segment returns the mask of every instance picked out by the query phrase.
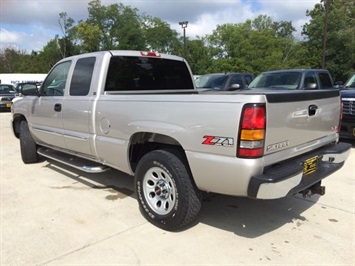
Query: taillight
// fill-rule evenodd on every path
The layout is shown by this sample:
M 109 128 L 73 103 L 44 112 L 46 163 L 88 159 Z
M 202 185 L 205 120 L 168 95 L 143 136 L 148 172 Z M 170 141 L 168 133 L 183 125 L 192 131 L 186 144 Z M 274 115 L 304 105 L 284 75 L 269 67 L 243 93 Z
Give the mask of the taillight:
M 342 120 L 343 116 L 343 102 L 341 102 L 340 107 L 340 120 Z
M 257 158 L 263 156 L 266 124 L 266 110 L 265 105 L 261 104 L 248 104 L 243 107 L 241 118 L 239 137 L 237 151 L 237 157 L 250 158 Z
M 337 132 L 339 132 L 341 128 L 341 122 L 343 118 L 343 103 L 341 100 L 340 107 L 340 112 L 339 121 L 338 125 Z

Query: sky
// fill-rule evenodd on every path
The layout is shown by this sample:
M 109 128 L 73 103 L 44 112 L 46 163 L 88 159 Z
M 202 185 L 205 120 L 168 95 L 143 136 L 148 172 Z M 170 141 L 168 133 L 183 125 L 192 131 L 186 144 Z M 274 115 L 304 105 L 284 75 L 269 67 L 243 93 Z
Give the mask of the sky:
M 219 25 L 227 23 L 243 23 L 248 19 L 252 20 L 261 14 L 270 16 L 273 21 L 290 21 L 297 30 L 296 37 L 301 38 L 301 27 L 310 20 L 306 15 L 306 10 L 312 10 L 320 0 L 124 0 L 120 1 L 106 0 L 101 0 L 101 4 L 105 6 L 120 2 L 126 6 L 137 8 L 140 14 L 145 13 L 150 16 L 157 17 L 170 24 L 171 28 L 175 30 L 182 35 L 182 29 L 179 25 L 179 21 L 189 21 L 186 30 L 186 36 L 192 39 L 210 34 Z M 33 51 L 39 51 L 57 34 L 62 37 L 61 29 L 58 22 L 59 13 L 66 12 L 68 16 L 76 21 L 88 19 L 88 4 L 91 0 L 0 0 L 0 48 L 11 48 L 29 53 Z

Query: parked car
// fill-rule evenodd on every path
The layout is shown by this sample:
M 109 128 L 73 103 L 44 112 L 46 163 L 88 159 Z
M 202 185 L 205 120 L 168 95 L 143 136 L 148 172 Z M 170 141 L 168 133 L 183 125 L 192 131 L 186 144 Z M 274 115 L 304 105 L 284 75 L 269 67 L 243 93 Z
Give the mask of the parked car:
M 0 110 L 11 110 L 12 100 L 17 94 L 16 88 L 11 84 L 0 84 Z
M 248 87 L 248 88 L 252 89 L 265 88 L 277 89 L 300 90 L 330 89 L 335 89 L 333 80 L 328 70 L 322 69 L 291 69 L 289 70 L 280 70 L 263 72 L 254 79 Z
M 343 89 L 341 91 L 341 98 L 343 106 L 342 118 L 341 123 L 340 133 L 340 137 L 344 138 L 355 139 L 355 74 L 353 74 L 344 85 Z
M 254 75 L 249 73 L 214 73 L 212 74 L 207 74 L 199 76 L 198 79 L 195 80 L 197 88 L 204 88 L 216 90 L 235 91 L 233 90 L 245 89 L 250 83 L 254 79 Z
M 345 89 L 355 89 L 355 74 L 353 74 L 345 83 L 343 87 Z

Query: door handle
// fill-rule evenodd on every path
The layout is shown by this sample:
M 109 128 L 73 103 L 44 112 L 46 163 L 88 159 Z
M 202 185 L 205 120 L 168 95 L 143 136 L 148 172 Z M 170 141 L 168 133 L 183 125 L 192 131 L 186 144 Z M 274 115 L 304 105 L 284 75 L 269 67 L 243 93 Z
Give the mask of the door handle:
M 61 112 L 62 106 L 61 104 L 55 104 L 54 107 L 54 111 L 59 112 Z
M 316 105 L 310 105 L 308 108 L 308 112 L 310 117 L 311 116 L 315 115 L 318 108 L 318 106 Z

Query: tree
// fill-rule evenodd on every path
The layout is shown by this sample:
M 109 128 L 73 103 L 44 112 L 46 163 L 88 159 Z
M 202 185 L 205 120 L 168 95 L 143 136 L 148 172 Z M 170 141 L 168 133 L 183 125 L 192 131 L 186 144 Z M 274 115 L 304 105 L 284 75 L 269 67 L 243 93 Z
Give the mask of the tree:
M 351 0 L 324 0 L 322 3 L 316 4 L 313 10 L 308 10 L 306 15 L 311 17 L 310 22 L 304 25 L 302 34 L 305 36 L 306 40 L 307 55 L 313 68 L 321 67 L 322 59 L 323 42 L 325 22 L 326 4 L 328 8 L 327 24 L 326 57 L 326 68 L 328 68 L 336 80 L 346 80 L 350 73 L 355 72 L 355 2 Z
M 94 31 L 99 31 L 99 50 L 122 49 L 140 49 L 144 48 L 144 41 L 140 18 L 137 12 L 139 10 L 124 6 L 122 3 L 118 4 L 112 4 L 106 7 L 102 5 L 100 0 L 94 0 L 89 3 L 89 16 L 85 23 L 81 25 L 81 37 L 88 35 L 84 40 L 92 40 L 91 36 Z
M 256 74 L 267 70 L 298 67 L 304 67 L 304 65 L 300 60 L 299 56 L 303 53 L 304 47 L 297 42 L 292 34 L 295 30 L 291 22 L 282 21 L 280 22 L 273 22 L 271 18 L 265 15 L 261 15 L 253 20 L 248 20 L 244 23 L 219 25 L 208 38 L 209 46 L 214 60 L 211 68 L 215 71 L 234 72 L 250 72 Z
M 72 38 L 71 29 L 73 26 L 74 21 L 72 18 L 68 17 L 66 12 L 59 13 L 59 17 L 58 22 L 62 32 L 63 36 L 62 38 L 58 38 L 58 47 L 63 59 L 64 58 L 75 54 L 75 47 L 74 47 Z
M 194 74 L 204 74 L 209 73 L 212 62 L 211 56 L 210 52 L 208 48 L 205 44 L 207 39 L 198 37 L 196 40 L 189 40 L 188 38 L 186 43 L 187 49 L 187 53 L 186 58 L 190 65 L 191 69 Z M 180 54 L 183 54 L 183 50 L 184 49 L 180 48 Z M 180 43 L 180 47 L 182 47 L 181 45 Z
M 145 47 L 147 50 L 158 51 L 158 52 L 171 54 L 175 51 L 178 45 L 178 33 L 174 30 L 171 29 L 169 24 L 163 21 L 159 18 L 153 17 L 146 15 L 142 15 L 142 22 L 145 41 Z

